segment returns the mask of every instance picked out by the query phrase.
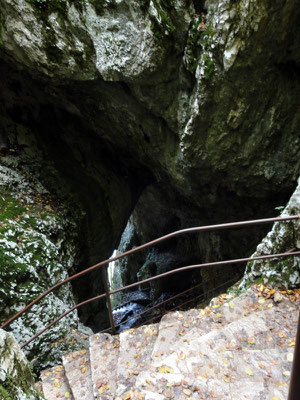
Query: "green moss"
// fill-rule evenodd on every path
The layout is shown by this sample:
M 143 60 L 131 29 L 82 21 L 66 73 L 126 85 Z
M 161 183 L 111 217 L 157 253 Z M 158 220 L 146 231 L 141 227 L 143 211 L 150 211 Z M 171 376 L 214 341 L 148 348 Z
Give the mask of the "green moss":
M 34 396 L 34 399 L 37 400 L 39 399 L 38 393 L 32 388 L 33 382 L 33 377 L 29 367 L 25 370 L 21 370 L 21 368 L 16 365 L 18 370 L 16 379 L 10 375 L 7 375 L 5 381 L 0 384 L 0 391 L 1 399 L 6 400 L 16 400 L 18 393 L 18 389 L 23 391 L 28 399 L 30 396 Z
M 3 193 L 2 195 L 0 192 L 0 221 L 5 221 L 7 219 L 14 219 L 25 212 L 26 208 L 25 207 L 10 196 Z M 1 228 L 1 222 L 0 223 L 0 230 Z
M 204 75 L 205 79 L 210 79 L 213 74 L 215 70 L 215 65 L 213 59 L 211 59 L 206 53 L 204 56 Z
M 173 34 L 176 28 L 175 27 L 170 16 L 170 12 L 171 12 L 174 6 L 174 0 L 153 0 L 153 4 L 158 14 L 159 20 L 152 16 L 150 16 L 151 20 L 151 29 L 153 32 L 156 40 L 160 41 L 167 36 Z M 143 2 L 144 6 L 146 6 L 148 2 Z
M 213 74 L 215 70 L 215 65 L 214 61 L 207 53 L 214 37 L 216 33 L 212 28 L 210 24 L 202 33 L 199 29 L 200 23 L 201 22 L 199 18 L 195 18 L 191 26 L 189 31 L 189 35 L 187 41 L 186 53 L 188 58 L 188 63 L 191 67 L 191 69 L 194 73 L 201 59 L 201 55 L 203 54 L 204 70 L 204 77 L 209 80 Z

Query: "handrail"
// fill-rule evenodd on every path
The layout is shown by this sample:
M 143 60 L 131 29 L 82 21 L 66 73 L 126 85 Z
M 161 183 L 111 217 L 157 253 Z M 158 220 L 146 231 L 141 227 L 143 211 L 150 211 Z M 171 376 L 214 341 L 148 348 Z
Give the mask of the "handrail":
M 109 292 L 109 296 L 110 295 L 141 285 L 141 284 L 150 282 L 161 278 L 167 276 L 180 272 L 203 267 L 210 267 L 215 266 L 242 263 L 248 261 L 262 260 L 265 259 L 276 258 L 300 255 L 300 251 L 296 251 L 294 252 L 288 252 L 262 256 L 222 261 L 209 263 L 199 264 L 192 265 L 179 268 L 148 278 L 142 281 L 137 282 Z M 24 344 L 20 347 L 23 348 L 29 344 L 61 319 L 76 309 L 86 304 L 107 296 L 104 292 L 103 294 L 97 296 L 87 300 L 74 306 L 65 312 L 56 319 L 49 324 L 42 330 L 35 335 Z
M 56 284 L 44 292 L 20 311 L 12 317 L 0 327 L 0 330 L 11 323 L 44 297 L 49 293 L 66 283 L 107 264 L 111 262 L 149 247 L 168 239 L 186 233 L 216 230 L 217 229 L 233 228 L 259 224 L 295 220 L 300 219 L 300 215 L 295 216 L 290 216 L 238 222 L 199 227 L 185 229 L 177 231 L 161 237 L 152 241 L 94 265 Z M 112 291 L 108 290 L 106 270 L 103 270 L 105 285 L 105 293 L 84 301 L 70 308 L 49 324 L 42 330 L 36 334 L 20 347 L 23 348 L 46 331 L 52 326 L 71 312 L 84 305 L 99 299 L 106 297 L 112 330 L 115 329 L 110 302 L 111 295 L 140 285 L 144 283 L 149 282 L 180 272 L 203 267 L 210 267 L 220 265 L 235 264 L 250 261 L 300 255 L 300 251 L 293 251 L 297 249 L 293 249 L 283 253 L 231 260 L 208 263 L 191 265 L 166 272 L 144 280 L 126 286 Z M 295 353 L 289 390 L 288 400 L 296 400 L 300 390 L 299 381 L 297 378 L 300 368 L 300 314 L 299 314 Z M 173 297 L 175 298 L 195 288 L 193 288 L 181 293 Z M 146 312 L 158 306 L 159 304 L 145 311 Z M 154 316 L 149 321 L 155 318 Z M 189 299 L 186 303 L 190 302 Z
M 94 265 L 57 283 L 48 289 L 31 302 L 25 307 L 0 326 L 0 329 L 3 329 L 28 310 L 48 294 L 62 286 L 62 285 L 80 277 L 105 265 L 109 263 L 130 255 L 154 245 L 185 233 L 189 233 L 200 232 L 231 228 L 240 228 L 246 226 L 268 223 L 295 220 L 300 219 L 300 215 L 295 216 L 279 217 L 272 218 L 261 219 L 228 223 L 212 225 L 190 228 L 179 230 L 163 236 L 147 243 L 105 260 Z

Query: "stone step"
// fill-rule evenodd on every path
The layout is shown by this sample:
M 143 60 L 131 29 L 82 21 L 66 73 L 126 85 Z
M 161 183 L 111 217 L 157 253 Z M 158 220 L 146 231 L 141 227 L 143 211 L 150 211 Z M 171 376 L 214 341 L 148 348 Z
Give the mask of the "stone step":
M 187 397 L 196 399 L 209 398 L 214 398 L 238 400 L 245 399 L 270 399 L 277 396 L 282 400 L 286 397 L 293 350 L 293 341 L 297 325 L 296 318 L 297 314 L 296 307 L 290 303 L 283 303 L 276 307 L 266 308 L 232 322 L 219 329 L 200 336 L 191 336 L 177 348 L 156 357 L 152 355 L 152 361 L 148 371 L 140 374 L 136 383 L 136 391 L 144 396 L 145 400 L 170 398 L 183 399 Z M 292 311 L 294 316 L 285 323 L 287 314 L 291 316 Z M 215 398 L 211 393 L 218 394 Z
M 65 372 L 67 378 L 75 400 L 94 400 L 93 391 L 89 354 L 87 350 L 81 350 L 69 354 L 63 357 L 63 364 Z
M 137 397 L 138 393 L 134 389 L 135 383 L 140 373 L 148 370 L 150 365 L 153 346 L 157 338 L 158 330 L 158 324 L 144 325 L 136 329 L 131 329 L 120 333 L 120 348 L 117 372 L 118 385 L 116 394 L 118 399 L 121 395 L 121 399 L 125 398 L 129 399 Z
M 60 400 L 65 399 L 74 400 L 65 372 L 63 365 L 59 365 L 43 371 L 42 370 L 41 377 L 42 390 L 38 388 L 44 395 L 47 400 Z
M 159 325 L 159 329 L 158 338 L 154 346 L 152 357 L 162 353 L 167 354 L 171 352 L 183 343 L 190 337 L 203 335 L 215 329 L 219 329 L 223 326 L 248 314 L 252 311 L 254 305 L 257 304 L 258 299 L 253 290 L 249 291 L 235 298 L 230 299 L 226 302 L 214 305 L 205 309 L 191 309 L 187 311 L 178 311 L 166 314 L 162 319 Z M 223 300 L 226 301 L 226 296 Z
M 114 398 L 117 386 L 117 367 L 119 355 L 119 337 L 104 333 L 99 333 L 90 337 L 90 354 L 91 370 L 93 386 L 93 392 L 95 399 L 110 400 Z

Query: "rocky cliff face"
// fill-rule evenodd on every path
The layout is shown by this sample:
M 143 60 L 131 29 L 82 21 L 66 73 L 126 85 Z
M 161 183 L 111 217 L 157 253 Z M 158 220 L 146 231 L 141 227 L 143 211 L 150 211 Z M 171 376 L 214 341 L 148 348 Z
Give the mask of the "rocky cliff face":
M 42 400 L 43 396 L 37 391 L 34 385 L 34 379 L 31 371 L 26 359 L 19 346 L 12 335 L 0 329 L 0 360 L 1 364 L 0 379 L 0 398 L 6 400 L 23 400 L 27 399 L 34 400 Z
M 250 283 L 259 280 L 266 284 L 268 283 L 276 287 L 283 287 L 288 288 L 297 286 L 300 282 L 300 278 L 299 257 L 290 257 L 286 259 L 258 260 L 248 263 L 244 276 L 240 284 L 240 288 L 243 288 Z M 285 252 L 292 249 L 300 249 L 300 225 L 298 220 L 282 223 L 276 222 L 272 229 L 258 246 L 253 256 L 259 256 L 268 254 Z M 297 187 L 291 198 L 281 215 L 283 216 L 294 215 L 300 215 L 300 178 Z
M 76 254 L 77 240 L 76 228 L 80 220 L 81 215 L 70 202 L 64 202 L 55 191 L 50 191 L 43 186 L 38 172 L 39 164 L 33 165 L 29 158 L 17 154 L 17 150 L 2 157 L 0 167 L 0 310 L 0 325 L 52 285 L 66 278 L 73 271 Z M 9 327 L 20 345 L 24 343 L 62 313 L 68 311 L 76 302 L 69 283 L 49 295 L 25 314 L 13 322 Z M 76 348 L 76 341 L 80 336 L 74 331 L 80 327 L 76 310 L 50 329 L 47 333 L 41 336 L 25 348 L 26 355 L 32 360 L 34 365 L 41 367 L 57 362 L 65 350 Z M 48 183 L 55 171 L 48 166 Z
M 296 0 L 214 0 L 210 1 L 170 0 L 2 0 L 0 6 L 0 111 L 0 150 L 5 154 L 15 148 L 35 160 L 38 156 L 43 165 L 51 162 L 57 171 L 55 183 L 73 195 L 79 208 L 85 211 L 79 235 L 82 264 L 80 268 L 111 255 L 133 211 L 139 240 L 144 241 L 182 227 L 275 215 L 274 207 L 286 203 L 294 189 L 299 175 L 299 100 L 300 30 L 298 22 L 300 11 Z M 172 268 L 194 260 L 199 262 L 250 254 L 267 230 L 256 230 L 199 236 L 156 249 L 155 260 L 173 254 Z M 85 279 L 77 289 L 80 299 L 101 291 L 101 283 L 96 274 L 92 280 Z M 93 309 L 86 313 L 85 321 L 92 326 L 93 315 L 100 312 Z M 222 270 L 215 273 L 224 280 Z

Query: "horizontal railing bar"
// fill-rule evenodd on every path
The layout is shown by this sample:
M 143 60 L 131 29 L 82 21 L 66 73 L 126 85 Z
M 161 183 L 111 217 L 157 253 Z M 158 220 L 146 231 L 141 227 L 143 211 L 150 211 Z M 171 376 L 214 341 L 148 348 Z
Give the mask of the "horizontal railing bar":
M 163 277 L 169 276 L 179 272 L 195 269 L 203 267 L 209 267 L 226 265 L 231 264 L 244 263 L 242 262 L 261 260 L 273 258 L 277 258 L 300 255 L 300 250 L 295 252 L 288 252 L 268 255 L 253 257 L 237 259 L 221 261 L 201 264 L 197 264 L 183 267 L 172 270 L 146 279 L 142 281 L 137 282 L 112 291 L 110 291 L 110 295 L 129 289 L 133 288 L 141 284 L 153 281 L 159 279 Z
M 166 235 L 118 255 L 115 256 L 98 263 L 80 272 L 69 277 L 62 281 L 57 283 L 48 289 L 27 305 L 21 310 L 0 326 L 1 330 L 11 323 L 43 298 L 48 294 L 62 286 L 62 285 L 80 277 L 103 266 L 107 264 L 152 246 L 182 234 L 209 231 L 221 229 L 238 228 L 246 226 L 262 224 L 274 222 L 279 222 L 300 219 L 300 215 L 295 216 L 279 217 L 236 222 L 212 225 L 190 228 L 179 230 Z
M 254 257 L 250 258 L 236 259 L 217 262 L 201 264 L 192 265 L 172 270 L 155 276 L 126 286 L 109 292 L 110 295 L 120 292 L 124 290 L 138 286 L 141 284 L 153 281 L 161 278 L 167 276 L 180 272 L 203 267 L 211 267 L 221 265 L 231 264 L 235 264 L 244 262 L 252 260 L 252 261 L 265 259 L 276 258 L 300 255 L 300 250 L 292 253 L 289 252 L 269 255 Z M 20 347 L 22 348 L 29 344 L 30 342 L 38 337 L 53 325 L 61 319 L 68 314 L 81 306 L 99 299 L 104 297 L 107 295 L 104 293 L 95 297 L 84 301 L 85 302 L 80 303 L 68 310 L 55 320 L 50 323 L 46 328 L 36 334 L 36 335 L 23 345 Z
M 36 334 L 25 343 L 19 347 L 23 348 L 29 344 L 38 337 L 42 334 L 52 326 L 67 315 L 72 312 L 76 309 L 84 305 L 89 303 L 100 299 L 105 297 L 107 295 L 104 293 L 102 294 L 97 296 L 90 299 L 84 301 L 74 306 L 68 310 L 66 311 L 53 321 L 50 323 L 43 329 Z

